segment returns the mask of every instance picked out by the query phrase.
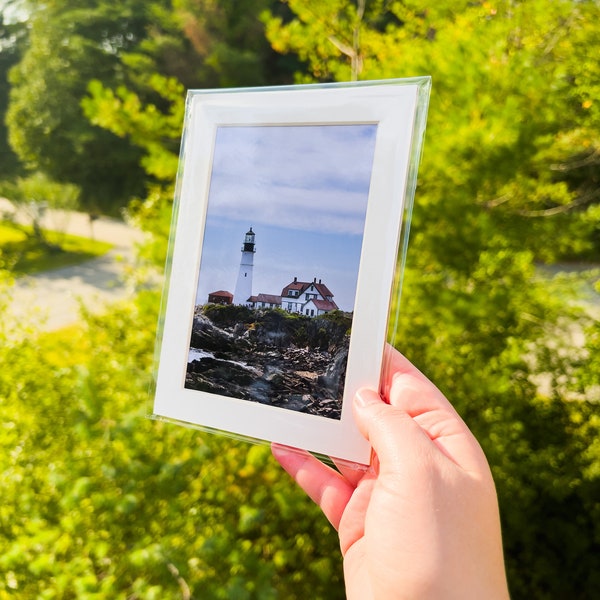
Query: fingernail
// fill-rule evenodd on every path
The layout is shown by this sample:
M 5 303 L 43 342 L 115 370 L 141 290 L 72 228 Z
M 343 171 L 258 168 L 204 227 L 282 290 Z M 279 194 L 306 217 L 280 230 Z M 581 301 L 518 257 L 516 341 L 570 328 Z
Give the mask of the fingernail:
M 361 388 L 356 392 L 355 397 L 355 404 L 360 407 L 365 407 L 377 403 L 379 399 L 378 395 L 374 391 L 367 388 Z

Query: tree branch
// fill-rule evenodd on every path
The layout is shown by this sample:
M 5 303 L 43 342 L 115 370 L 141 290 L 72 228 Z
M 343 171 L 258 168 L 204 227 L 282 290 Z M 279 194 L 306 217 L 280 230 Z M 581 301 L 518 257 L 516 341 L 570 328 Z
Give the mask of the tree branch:
M 600 153 L 598 149 L 593 149 L 591 153 L 586 157 L 577 161 L 558 163 L 552 164 L 550 167 L 551 170 L 565 172 L 584 167 L 593 165 L 600 164 Z
M 182 595 L 182 600 L 191 600 L 191 591 L 188 584 L 185 580 L 180 574 L 176 566 L 170 562 L 167 563 L 167 567 L 172 576 L 176 579 L 180 587 Z
M 522 210 L 517 211 L 517 214 L 528 218 L 547 217 L 565 213 L 575 208 L 591 202 L 597 198 L 600 198 L 600 190 L 596 190 L 588 194 L 580 197 L 568 204 L 554 207 L 549 209 L 535 210 L 530 211 Z
M 364 18 L 366 4 L 366 0 L 359 0 L 357 8 L 356 21 L 352 31 L 352 35 L 353 45 L 351 46 L 341 41 L 335 35 L 330 35 L 328 39 L 340 52 L 350 58 L 351 62 L 351 77 L 352 81 L 356 81 L 363 68 L 363 59 L 360 47 L 360 38 L 361 24 Z

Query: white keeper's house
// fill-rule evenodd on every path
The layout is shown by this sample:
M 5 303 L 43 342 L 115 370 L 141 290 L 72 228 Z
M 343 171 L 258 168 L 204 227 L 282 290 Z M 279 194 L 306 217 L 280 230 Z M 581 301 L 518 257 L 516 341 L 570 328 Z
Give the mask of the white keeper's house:
M 261 293 L 256 296 L 250 296 L 245 303 L 245 305 L 251 308 L 281 308 L 281 296 L 274 295 Z
M 309 316 L 318 316 L 339 309 L 333 299 L 333 295 L 326 285 L 319 279 L 314 278 L 312 282 L 298 281 L 296 276 L 293 281 L 282 289 L 281 296 L 261 294 L 249 298 L 246 304 L 251 308 L 281 308 L 289 312 L 303 314 Z

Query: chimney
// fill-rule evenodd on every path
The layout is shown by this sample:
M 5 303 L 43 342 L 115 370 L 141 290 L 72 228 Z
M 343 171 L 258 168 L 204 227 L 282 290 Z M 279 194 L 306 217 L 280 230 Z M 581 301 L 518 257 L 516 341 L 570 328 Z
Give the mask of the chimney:
M 294 277 L 293 283 L 297 283 L 297 277 Z
M 323 283 L 322 282 L 321 278 L 320 280 L 319 278 L 319 284 Z

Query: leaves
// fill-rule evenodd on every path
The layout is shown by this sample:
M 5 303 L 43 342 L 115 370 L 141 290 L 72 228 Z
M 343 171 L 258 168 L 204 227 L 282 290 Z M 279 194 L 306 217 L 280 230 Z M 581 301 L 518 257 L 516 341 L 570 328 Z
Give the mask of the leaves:
M 168 235 L 185 88 L 288 82 L 293 69 L 299 82 L 433 75 L 433 89 L 398 325 L 392 340 L 446 392 L 481 441 L 493 468 L 501 504 L 509 576 L 513 598 L 598 597 L 600 493 L 599 340 L 597 317 L 582 308 L 581 275 L 551 279 L 538 265 L 576 256 L 598 262 L 600 219 L 598 188 L 600 123 L 598 3 L 542 0 L 357 2 L 290 0 L 286 3 L 183 0 L 122 3 L 118 6 L 84 0 L 66 3 L 46 2 L 32 24 L 29 49 L 13 74 L 11 135 L 22 159 L 39 165 L 67 180 L 77 168 L 91 189 L 109 146 L 126 171 L 143 159 L 147 189 L 129 209 L 156 240 L 147 253 L 162 264 Z M 336 537 L 324 519 L 273 465 L 268 451 L 144 419 L 157 297 L 142 294 L 135 304 L 90 321 L 88 330 L 53 338 L 2 340 L 0 356 L 11 368 L 0 371 L 1 434 L 0 593 L 27 597 L 260 598 L 341 597 L 343 593 Z M 108 179 L 130 192 L 118 174 Z M 264 31 L 279 54 L 275 56 L 262 37 Z
M 492 464 L 500 497 L 510 582 L 513 597 L 594 597 L 600 588 L 596 573 L 598 515 L 590 492 L 598 489 L 597 465 L 598 405 L 593 400 L 597 369 L 594 346 L 587 353 L 572 343 L 572 330 L 584 319 L 572 282 L 538 278 L 535 261 L 551 262 L 575 255 L 598 259 L 598 121 L 593 95 L 597 85 L 597 64 L 584 67 L 593 48 L 598 48 L 598 3 L 546 2 L 427 2 L 371 3 L 358 28 L 363 80 L 430 74 L 433 81 L 426 142 L 420 171 L 398 328 L 392 333 L 394 343 L 421 367 L 451 399 L 480 440 Z M 267 33 L 278 50 L 298 53 L 306 62 L 314 80 L 350 80 L 353 67 L 348 55 L 332 38 L 349 43 L 358 26 L 351 16 L 361 3 L 346 3 L 347 12 L 337 0 L 315 3 L 289 1 L 295 19 L 267 18 Z M 562 577 L 566 565 L 573 577 Z
M 0 460 L 2 504 L 0 511 L 0 569 L 7 575 L 0 579 L 0 592 L 14 590 L 21 597 L 67 598 L 72 596 L 182 598 L 182 588 L 189 588 L 192 597 L 212 598 L 343 597 L 336 536 L 320 513 L 277 468 L 267 447 L 247 445 L 144 418 L 148 396 L 155 317 L 156 294 L 101 318 L 93 318 L 87 331 L 1 345 L 2 361 L 10 356 L 11 370 L 0 373 L 0 393 L 3 415 Z M 313 565 L 320 575 L 315 581 L 302 575 L 303 565 Z M 304 532 L 302 539 L 289 532 L 296 530 Z
M 80 103 L 91 77 L 113 82 L 120 77 L 118 55 L 137 35 L 141 20 L 129 21 L 124 14 L 113 23 L 114 14 L 107 14 L 98 6 L 93 10 L 52 4 L 33 11 L 29 35 L 29 43 L 21 60 L 10 72 L 10 102 L 7 115 L 10 144 L 23 163 L 33 170 L 40 170 L 56 181 L 76 184 L 81 187 L 83 204 L 90 210 L 116 211 L 131 194 L 142 191 L 139 164 L 139 152 L 127 142 L 104 130 L 92 126 L 82 113 Z M 122 31 L 129 26 L 129 34 Z

